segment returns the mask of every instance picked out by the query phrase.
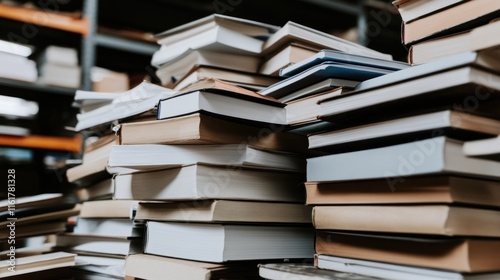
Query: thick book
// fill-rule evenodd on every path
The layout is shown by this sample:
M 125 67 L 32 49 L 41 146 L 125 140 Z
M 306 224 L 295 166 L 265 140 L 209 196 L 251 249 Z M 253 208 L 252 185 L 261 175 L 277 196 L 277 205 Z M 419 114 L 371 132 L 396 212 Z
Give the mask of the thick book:
M 476 27 L 496 18 L 500 15 L 500 2 L 488 0 L 473 0 L 471 1 L 466 1 L 413 21 L 403 23 L 402 34 L 403 43 L 407 45 L 415 43 L 422 40 L 454 33 Z
M 500 90 L 500 76 L 494 73 L 470 66 L 465 66 L 459 68 L 390 85 L 372 89 L 357 91 L 320 101 L 321 109 L 321 119 L 334 119 L 338 122 L 346 118 L 358 115 L 373 116 L 392 110 L 400 113 L 404 111 L 428 108 L 431 106 L 437 108 L 456 103 L 460 109 L 464 101 L 475 97 L 474 93 L 479 88 L 487 92 L 492 92 Z M 477 108 L 474 114 L 495 116 L 495 110 L 488 107 L 484 97 L 476 97 L 475 100 L 482 105 Z M 477 95 L 485 94 L 481 92 Z
M 475 139 L 486 138 L 500 134 L 500 121 L 495 119 L 478 116 L 465 112 L 447 110 L 400 118 L 396 118 L 379 122 L 367 123 L 347 128 L 339 129 L 311 135 L 308 137 L 310 149 L 323 148 L 333 150 L 338 150 L 348 145 L 352 146 L 357 145 L 364 148 L 370 147 L 370 143 L 381 142 L 388 137 L 394 138 L 409 139 L 429 138 L 436 134 L 437 131 L 452 138 L 465 141 Z M 321 112 L 321 108 L 318 108 L 318 116 Z
M 386 178 L 389 183 L 395 185 L 406 177 L 413 175 L 448 174 L 463 174 L 463 175 L 496 179 L 500 178 L 498 171 L 500 167 L 500 162 L 467 157 L 461 150 L 464 143 L 441 136 L 433 138 L 384 147 L 311 158 L 307 160 L 307 181 L 336 181 L 365 179 Z
M 375 58 L 371 56 L 358 55 L 334 50 L 321 50 L 316 54 L 280 70 L 280 77 L 290 77 L 300 73 L 316 65 L 327 61 L 332 62 L 365 66 L 396 71 L 411 67 L 406 63 L 398 61 Z
M 500 160 L 500 136 L 497 137 L 465 142 L 463 148 L 463 153 L 468 156 L 488 159 L 492 159 L 498 161 Z
M 235 223 L 299 223 L 306 224 L 311 223 L 311 208 L 302 204 L 281 203 L 271 202 L 237 201 L 227 200 L 206 200 L 204 201 L 194 201 L 156 203 L 140 202 L 134 220 L 174 221 L 185 222 Z
M 487 206 L 494 207 L 500 207 L 500 183 L 493 180 L 482 180 L 463 177 L 451 176 L 419 176 L 415 177 L 406 177 L 395 184 L 390 184 L 385 178 L 379 179 L 335 182 L 306 182 L 305 185 L 307 197 L 306 204 L 311 205 L 352 205 L 356 204 L 363 205 L 401 204 L 423 204 L 432 203 Z
M 172 86 L 174 90 L 185 92 L 191 85 L 196 83 L 201 80 L 208 79 L 217 79 L 233 85 L 252 90 L 259 90 L 280 81 L 281 79 L 277 77 L 244 71 L 230 70 L 218 67 L 203 65 L 196 65 L 185 75 L 175 82 Z
M 110 173 L 118 173 L 113 169 L 127 168 L 141 170 L 145 170 L 164 169 L 170 167 L 179 167 L 185 165 L 200 163 L 210 164 L 222 166 L 236 168 L 244 167 L 297 172 L 304 173 L 305 169 L 305 161 L 304 156 L 291 153 L 272 151 L 257 149 L 248 145 L 235 144 L 217 145 L 175 145 L 146 144 L 142 145 L 123 145 L 113 146 L 108 163 Z
M 371 67 L 367 66 L 350 64 L 329 62 L 328 61 L 313 66 L 304 71 L 272 85 L 264 89 L 259 91 L 260 94 L 277 98 L 281 98 L 303 88 L 319 82 L 328 78 L 333 78 L 352 81 L 363 81 L 393 72 L 392 70 Z
M 307 149 L 307 137 L 286 132 L 268 127 L 240 123 L 233 120 L 214 116 L 201 112 L 167 119 L 121 124 L 119 129 L 120 141 L 122 145 L 139 144 L 238 144 L 245 143 L 258 148 L 276 150 L 295 152 L 305 152 Z
M 182 223 L 156 222 L 148 221 L 146 229 L 144 253 L 148 254 L 185 259 L 220 263 L 230 261 L 278 259 L 310 258 L 314 253 L 314 229 L 307 227 L 271 226 L 237 225 L 227 225 L 200 223 Z
M 343 39 L 314 29 L 291 21 L 289 21 L 282 27 L 272 35 L 268 39 L 263 45 L 262 50 L 263 54 L 271 53 L 277 49 L 289 44 L 292 42 L 296 42 L 326 49 L 332 49 L 349 53 L 363 55 L 385 59 L 392 59 L 391 55 L 381 53 L 355 43 Z
M 261 64 L 258 72 L 265 75 L 278 76 L 281 69 L 298 62 L 311 56 L 317 53 L 319 49 L 308 45 L 295 43 L 290 43 L 289 45 L 285 45 L 282 49 L 276 50 L 276 53 L 271 54 L 266 57 Z
M 252 56 L 248 56 L 201 50 L 194 50 L 190 49 L 173 60 L 162 65 L 156 72 L 157 77 L 161 80 L 162 85 L 167 86 L 172 85 L 186 75 L 194 66 L 201 65 L 217 67 L 229 70 L 233 70 L 251 72 L 257 72 L 260 62 L 260 58 Z
M 364 205 L 360 206 L 342 205 L 334 206 L 314 206 L 313 211 L 313 224 L 317 230 L 339 230 L 369 232 L 380 232 L 406 234 L 425 234 L 453 236 L 500 237 L 500 210 L 493 210 L 459 206 L 439 205 Z
M 376 277 L 376 279 L 401 280 L 412 280 L 416 279 L 435 280 L 447 280 L 451 279 L 462 280 L 492 280 L 500 278 L 500 272 L 482 273 L 462 273 L 451 271 L 417 267 L 409 265 L 400 265 L 375 261 L 371 261 L 333 256 L 325 255 L 315 255 L 315 261 L 319 269 L 328 270 L 333 270 L 346 273 L 351 273 L 371 277 Z
M 126 219 L 133 218 L 133 214 L 138 205 L 138 201 L 130 200 L 96 200 L 94 201 L 87 201 L 83 202 L 81 208 L 79 216 L 81 218 L 122 218 Z
M 379 278 L 361 277 L 355 274 L 316 268 L 313 264 L 301 263 L 267 263 L 259 265 L 259 274 L 262 278 L 272 280 L 294 279 L 295 280 L 325 280 L 329 279 L 342 280 L 364 280 L 377 279 Z
M 340 257 L 407 265 L 470 273 L 483 272 L 491 272 L 500 270 L 500 241 L 496 239 L 470 238 L 440 238 L 432 237 L 422 238 L 387 235 L 376 235 L 349 233 L 317 231 L 316 240 L 316 253 Z
M 149 83 L 145 81 L 128 91 L 120 94 L 120 97 L 113 99 L 112 103 L 98 108 L 89 112 L 77 115 L 78 122 L 74 130 L 79 131 L 101 125 L 109 124 L 114 121 L 124 119 L 130 117 L 135 116 L 154 111 L 157 104 L 160 99 L 172 96 L 175 92 L 169 89 Z
M 76 262 L 76 254 L 74 254 L 63 252 L 54 252 L 50 253 L 31 256 L 14 258 L 13 265 L 11 265 L 11 261 L 7 260 L 0 262 L 0 270 L 1 278 L 8 278 L 23 275 L 27 276 L 26 274 L 37 272 L 41 272 L 57 268 L 68 267 L 75 266 Z M 23 278 L 26 279 L 40 279 L 38 278 Z M 37 275 L 30 275 L 33 276 Z
M 125 267 L 125 275 L 142 279 L 164 279 L 166 275 L 175 279 L 189 279 L 196 280 L 219 279 L 260 279 L 258 276 L 257 262 L 253 261 L 234 262 L 221 264 L 195 261 L 164 257 L 145 254 L 135 254 L 127 257 Z M 154 269 L 143 269 L 146 267 L 154 267 Z
M 231 91 L 215 91 L 210 89 L 194 91 L 174 96 L 170 98 L 159 100 L 158 107 L 157 119 L 164 119 L 186 115 L 198 112 L 206 112 L 221 116 L 244 120 L 248 122 L 282 125 L 286 125 L 285 105 L 277 101 L 272 101 L 257 95 L 250 95 L 238 93 Z
M 417 0 L 395 0 L 392 4 L 396 7 L 404 22 L 408 22 L 422 17 L 436 12 L 457 4 L 461 2 L 464 2 L 468 0 L 457 0 L 439 1 Z
M 130 200 L 164 200 L 162 201 L 220 199 L 289 202 L 304 202 L 304 191 L 301 183 L 304 179 L 303 175 L 284 172 L 242 169 L 237 166 L 213 166 L 198 164 L 151 172 L 115 175 L 114 180 L 115 189 L 114 198 Z
M 414 64 L 420 64 L 435 60 L 443 57 L 469 51 L 478 51 L 490 48 L 493 48 L 500 45 L 500 38 L 490 35 L 500 28 L 500 21 L 497 20 L 471 30 L 429 40 L 428 40 L 414 44 L 409 48 L 408 59 L 409 63 Z

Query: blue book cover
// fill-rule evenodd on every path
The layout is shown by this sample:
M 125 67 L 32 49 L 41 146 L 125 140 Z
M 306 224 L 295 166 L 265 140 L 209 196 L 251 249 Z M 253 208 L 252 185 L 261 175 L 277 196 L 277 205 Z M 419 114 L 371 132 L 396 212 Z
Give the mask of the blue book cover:
M 272 85 L 258 92 L 263 95 L 267 95 L 276 98 L 280 98 L 292 93 L 300 89 L 328 78 L 334 78 L 355 81 L 363 81 L 393 72 L 392 70 L 359 65 L 347 64 L 331 62 L 327 61 L 312 67 L 300 73 Z
M 396 71 L 410 67 L 410 65 L 406 63 L 398 61 L 380 59 L 338 51 L 332 50 L 321 50 L 320 52 L 308 58 L 284 68 L 280 70 L 280 77 L 290 77 L 324 62 L 332 62 L 365 66 Z

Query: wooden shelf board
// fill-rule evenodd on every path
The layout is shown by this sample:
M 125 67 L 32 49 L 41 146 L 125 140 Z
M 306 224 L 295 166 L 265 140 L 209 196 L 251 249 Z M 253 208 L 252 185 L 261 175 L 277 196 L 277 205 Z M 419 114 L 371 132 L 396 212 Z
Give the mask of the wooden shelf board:
M 64 137 L 48 136 L 36 135 L 22 136 L 18 136 L 0 135 L 0 146 L 5 146 L 25 148 L 42 149 L 52 150 L 59 151 L 67 151 L 71 152 L 80 153 L 82 144 L 82 137 L 78 135 L 72 138 Z
M 9 5 L 0 3 L 0 17 L 23 22 L 31 24 L 43 26 L 75 33 L 79 33 L 86 36 L 89 31 L 87 18 L 76 18 L 66 15 L 53 12 L 29 8 Z

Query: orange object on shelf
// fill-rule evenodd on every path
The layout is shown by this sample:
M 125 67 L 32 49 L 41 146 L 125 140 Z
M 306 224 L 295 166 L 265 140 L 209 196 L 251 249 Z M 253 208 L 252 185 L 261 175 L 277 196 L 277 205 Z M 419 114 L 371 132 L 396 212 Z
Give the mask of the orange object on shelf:
M 66 31 L 87 35 L 89 31 L 88 28 L 89 24 L 86 18 L 76 18 L 62 13 L 58 13 L 44 10 L 10 5 L 0 3 L 0 17 L 32 24 L 49 27 Z
M 6 146 L 27 148 L 42 149 L 62 151 L 67 151 L 71 152 L 80 153 L 82 146 L 82 138 L 80 134 L 72 138 L 64 137 L 46 136 L 36 135 L 22 136 L 18 136 L 0 135 L 0 146 Z

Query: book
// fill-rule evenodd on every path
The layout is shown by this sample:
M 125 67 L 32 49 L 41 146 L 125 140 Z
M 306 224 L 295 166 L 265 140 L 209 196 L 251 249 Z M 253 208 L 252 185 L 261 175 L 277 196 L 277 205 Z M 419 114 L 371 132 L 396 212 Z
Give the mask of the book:
M 413 109 L 422 108 L 425 101 L 425 108 L 429 109 L 429 100 L 432 99 L 432 107 L 437 108 L 457 102 L 459 109 L 464 99 L 471 95 L 478 88 L 482 88 L 485 90 L 500 90 L 500 76 L 493 73 L 469 66 L 465 66 L 451 70 L 398 83 L 393 85 L 377 88 L 357 91 L 320 101 L 321 109 L 321 119 L 330 119 L 334 116 L 337 121 L 340 121 L 348 115 L 353 116 L 353 111 L 361 115 L 360 111 L 366 112 L 365 117 L 368 115 L 374 116 L 378 113 L 382 113 L 390 108 L 394 110 L 396 101 L 400 111 L 410 104 Z M 480 106 L 475 112 L 475 114 L 482 115 L 494 114 L 494 111 L 488 110 L 488 106 Z
M 461 2 L 465 2 L 465 0 L 436 1 L 416 0 L 395 0 L 392 4 L 396 7 L 404 22 L 408 22 L 436 12 L 447 8 Z
M 470 176 L 497 179 L 499 174 L 495 171 L 500 167 L 500 162 L 467 157 L 462 151 L 463 143 L 441 136 L 428 139 L 378 148 L 311 158 L 307 160 L 307 181 L 334 181 L 381 178 L 386 178 L 389 184 L 395 186 L 407 176 L 430 174 L 461 174 Z
M 359 146 L 370 147 L 370 143 L 381 142 L 386 137 L 392 137 L 404 139 L 414 139 L 429 138 L 435 135 L 437 131 L 451 138 L 462 140 L 468 140 L 489 137 L 500 134 L 500 121 L 494 119 L 478 116 L 464 112 L 449 110 L 440 111 L 412 116 L 392 119 L 373 123 L 367 123 L 347 128 L 339 129 L 311 135 L 308 137 L 310 149 L 328 147 L 335 150 L 340 150 L 340 148 L 335 149 L 335 147 L 342 147 L 342 144 L 356 145 L 362 143 L 368 144 Z M 318 108 L 318 115 L 322 111 Z
M 75 131 L 80 131 L 101 125 L 109 124 L 114 121 L 154 111 L 155 107 L 160 99 L 172 96 L 175 92 L 169 89 L 144 81 L 142 83 L 126 92 L 120 94 L 120 96 L 114 99 L 111 104 L 100 107 L 99 108 L 86 113 L 82 113 L 77 115 L 78 122 L 75 127 Z
M 73 88 L 79 88 L 81 81 L 81 68 L 78 66 L 71 66 L 54 64 L 50 63 L 46 63 L 39 67 L 39 75 L 38 82 L 45 84 Z
M 355 87 L 361 82 L 356 81 L 344 79 L 330 78 L 325 79 L 318 82 L 292 92 L 286 94 L 285 96 L 278 98 L 278 100 L 284 103 L 289 103 L 299 99 L 306 98 L 317 93 L 323 92 L 336 89 L 340 87 L 344 88 L 345 92 L 351 91 Z
M 38 60 L 38 64 L 42 65 L 46 63 L 57 65 L 70 66 L 78 66 L 78 54 L 77 49 L 73 48 L 53 45 L 48 45 L 42 52 Z
M 222 26 L 212 26 L 214 27 L 193 35 L 167 45 L 162 44 L 159 50 L 154 53 L 151 62 L 152 66 L 160 66 L 174 59 L 189 49 L 200 49 L 233 54 L 256 56 L 261 53 L 263 42 L 261 39 L 246 35 Z
M 84 279 L 95 279 L 97 280 L 102 278 L 96 276 L 100 276 L 105 279 L 124 279 L 125 277 L 124 271 L 125 263 L 125 259 L 121 258 L 116 258 L 108 256 L 100 256 L 82 255 L 78 255 L 76 259 L 77 261 L 77 266 L 74 268 L 75 274 Z M 82 275 L 91 275 L 90 277 L 86 278 Z
M 279 76 L 279 70 L 283 68 L 298 62 L 311 56 L 317 53 L 319 49 L 304 44 L 294 43 L 292 42 L 278 50 L 274 53 L 269 55 L 265 58 L 260 67 L 258 72 L 265 75 Z
M 130 123 L 121 123 L 119 131 L 121 145 L 140 144 L 238 144 L 245 143 L 258 148 L 294 152 L 305 152 L 307 149 L 307 138 L 302 136 L 256 125 L 245 124 L 211 115 L 202 112 L 198 112 L 182 116 L 159 120 Z
M 33 256 L 21 257 L 15 258 L 12 266 L 10 260 L 2 261 L 0 265 L 1 278 L 10 278 L 12 276 L 24 275 L 35 272 L 39 272 L 63 267 L 68 267 L 75 266 L 75 261 L 76 255 L 64 252 L 51 252 L 53 253 L 42 254 Z M 8 269 L 12 268 L 13 270 Z
M 196 200 L 219 199 L 294 202 L 304 202 L 304 190 L 300 184 L 304 179 L 303 175 L 284 172 L 242 169 L 235 166 L 213 166 L 198 164 L 151 172 L 115 175 L 114 180 L 115 189 L 114 198 L 132 200 L 164 200 L 168 201 L 183 200 Z
M 260 150 L 247 145 L 234 144 L 216 145 L 175 145 L 146 144 L 142 145 L 123 145 L 113 146 L 108 164 L 110 173 L 116 173 L 113 168 L 117 167 L 145 170 L 164 169 L 170 167 L 178 167 L 198 163 L 203 163 L 236 168 L 241 167 L 249 167 L 274 170 L 290 171 L 303 173 L 305 169 L 305 161 L 303 156 L 297 154 L 273 151 Z
M 270 53 L 292 42 L 296 42 L 326 49 L 332 49 L 340 51 L 385 59 L 392 59 L 391 55 L 381 53 L 360 45 L 340 38 L 314 29 L 291 21 L 288 21 L 285 25 L 269 37 L 267 41 L 262 45 L 262 54 Z
M 195 280 L 216 279 L 236 279 L 244 277 L 246 279 L 258 279 L 257 263 L 253 261 L 233 262 L 220 264 L 216 263 L 199 262 L 195 261 L 164 257 L 145 254 L 136 254 L 127 256 L 125 267 L 125 275 L 142 279 L 162 279 L 166 275 L 179 279 L 191 279 Z M 144 267 L 153 267 L 156 269 L 144 269 Z
M 194 21 L 172 28 L 154 35 L 157 40 L 158 44 L 169 44 L 194 35 L 214 27 L 215 26 L 221 26 L 245 35 L 256 37 L 267 35 L 274 32 L 280 28 L 277 26 L 241 18 L 233 17 L 221 14 L 213 14 Z
M 463 66 L 474 66 L 490 70 L 494 72 L 500 70 L 500 68 L 496 54 L 498 50 L 492 49 L 487 49 L 489 50 L 472 51 L 461 53 L 441 58 L 431 62 L 413 66 L 400 71 L 396 71 L 379 77 L 364 81 L 358 84 L 355 89 L 357 91 L 361 91 L 374 89 L 407 81 L 414 79 L 432 75 Z
M 278 101 L 270 101 L 264 98 L 257 96 L 244 95 L 233 91 L 216 91 L 208 89 L 206 90 L 192 91 L 187 93 L 160 100 L 158 106 L 157 119 L 164 119 L 186 115 L 198 112 L 205 112 L 214 114 L 220 116 L 233 118 L 242 121 L 264 124 L 286 125 L 286 115 L 284 105 Z
M 285 79 L 259 91 L 260 94 L 277 98 L 282 98 L 295 91 L 319 82 L 328 78 L 334 78 L 353 81 L 361 81 L 390 73 L 391 70 L 376 68 L 367 66 L 348 64 L 329 62 L 323 62 L 312 67 L 298 74 Z
M 493 280 L 499 277 L 500 273 L 496 272 L 486 273 L 461 273 L 452 271 L 424 268 L 407 265 L 399 265 L 395 264 L 349 258 L 340 257 L 325 255 L 316 255 L 315 257 L 318 269 L 333 270 L 346 273 L 353 273 L 353 274 L 379 278 L 393 280 L 411 280 L 415 279 L 436 280 L 444 280 L 453 279 L 462 280 L 485 279 Z
M 97 200 L 95 201 L 87 201 L 83 202 L 81 208 L 79 216 L 81 218 L 120 218 L 129 219 L 133 218 L 134 211 L 137 207 L 138 201 L 128 200 Z
M 259 274 L 262 278 L 272 280 L 292 279 L 301 280 L 321 280 L 325 279 L 352 280 L 359 280 L 363 279 L 366 280 L 375 279 L 377 278 L 363 277 L 350 273 L 320 269 L 311 264 L 303 263 L 268 263 L 264 264 L 259 264 Z
M 341 94 L 346 89 L 342 88 L 336 88 L 331 90 L 317 93 L 312 95 L 288 102 L 286 108 L 287 123 L 290 125 L 298 125 L 308 123 L 318 122 L 320 121 L 317 117 L 321 112 L 321 108 L 318 103 L 320 100 Z
M 389 184 L 385 178 L 379 179 L 333 182 L 306 182 L 305 185 L 307 197 L 306 204 L 311 205 L 352 205 L 356 204 L 360 205 L 405 204 L 445 204 L 472 205 L 496 207 L 500 206 L 500 202 L 497 198 L 500 191 L 498 187 L 499 183 L 493 180 L 482 180 L 463 177 L 451 176 L 416 176 L 411 177 L 406 177 L 397 184 Z
M 409 234 L 426 234 L 451 236 L 500 237 L 500 211 L 467 207 L 443 205 L 406 205 L 402 206 L 372 205 L 353 206 L 347 205 L 336 206 L 314 206 L 313 211 L 313 224 L 317 230 L 342 230 L 366 232 L 379 232 Z
M 500 136 L 496 136 L 498 137 L 477 140 L 473 141 L 466 141 L 463 146 L 463 153 L 468 156 L 473 157 L 483 158 L 497 160 L 497 162 L 500 158 Z
M 246 225 L 228 225 L 197 223 L 175 223 L 147 221 L 144 253 L 176 258 L 219 263 L 230 261 L 247 260 L 257 260 L 291 258 L 308 258 L 314 254 L 314 231 L 307 227 L 262 226 Z
M 402 40 L 405 45 L 412 44 L 422 40 L 454 33 L 475 27 L 498 17 L 500 9 L 500 3 L 488 0 L 474 0 L 461 2 L 455 5 L 418 19 L 408 22 L 403 22 L 402 35 Z
M 478 51 L 499 46 L 500 44 L 500 40 L 495 36 L 490 36 L 494 30 L 498 30 L 500 27 L 500 21 L 494 21 L 467 31 L 457 33 L 446 36 L 424 41 L 414 44 L 409 48 L 408 59 L 409 63 L 414 64 L 422 64 L 443 57 L 469 51 Z
M 27 58 L 23 56 L 18 55 L 0 51 L 0 58 L 2 61 L 2 65 L 0 68 L 0 77 L 3 78 L 16 80 L 28 82 L 36 82 L 38 76 L 38 72 L 36 62 Z
M 286 67 L 280 70 L 280 77 L 290 77 L 298 74 L 314 66 L 324 62 L 334 62 L 344 64 L 348 64 L 366 66 L 396 71 L 410 67 L 407 63 L 368 56 L 354 54 L 333 50 L 322 50 L 311 56 L 292 65 Z
M 44 194 L 32 195 L 33 196 L 16 197 L 15 200 L 9 199 L 0 200 L 0 212 L 6 211 L 10 208 L 14 207 L 15 209 L 19 209 L 29 207 L 34 207 L 39 206 L 50 205 L 54 203 L 59 203 L 63 201 L 63 193 L 42 193 Z
M 18 215 L 12 216 L 16 219 L 14 223 L 20 227 L 16 228 L 19 229 L 30 224 L 44 224 L 41 222 L 50 221 L 54 221 L 56 220 L 65 222 L 66 218 L 73 216 L 78 215 L 81 205 L 77 204 L 56 204 L 45 206 L 48 208 L 46 211 L 42 211 L 42 208 L 39 206 L 17 209 L 15 213 L 19 212 L 19 218 L 15 217 Z M 3 220 L 0 224 L 2 226 L 2 230 L 5 229 L 7 233 L 7 226 L 12 222 L 8 220 Z M 21 215 L 23 209 L 28 210 L 26 214 L 22 216 Z M 36 209 L 40 209 L 39 213 Z
M 311 223 L 311 208 L 300 204 L 268 202 L 238 201 L 224 200 L 208 200 L 204 201 L 191 201 L 168 203 L 153 203 L 143 202 L 139 203 L 135 220 L 173 221 L 190 222 L 231 223 L 301 223 L 306 224 Z
M 16 225 L 15 232 L 15 236 L 20 239 L 23 238 L 33 237 L 45 235 L 48 235 L 65 232 L 66 230 L 66 221 L 62 220 L 50 220 L 39 223 L 32 223 L 21 225 Z M 10 237 L 11 231 L 7 225 L 2 225 L 2 228 L 0 230 L 0 239 L 3 243 L 13 239 L 7 239 Z M 76 215 L 77 213 L 72 214 Z
M 81 255 L 107 256 L 117 258 L 125 258 L 130 253 L 138 253 L 143 250 L 139 248 L 143 239 L 135 239 L 119 237 L 115 237 L 91 235 L 83 235 L 71 233 L 63 233 L 56 235 L 55 248 L 66 251 L 77 253 Z
M 254 90 L 269 86 L 279 81 L 279 78 L 266 75 L 242 71 L 229 70 L 217 67 L 202 65 L 197 65 L 190 70 L 187 74 L 179 79 L 176 83 L 172 85 L 174 90 L 185 91 L 191 85 L 198 82 L 199 80 L 208 79 L 216 79 L 238 86 Z
M 134 222 L 128 218 L 91 218 L 79 217 L 76 226 L 73 231 L 74 234 L 84 235 L 101 236 L 122 238 L 141 237 L 142 235 L 142 227 L 134 227 Z
M 466 238 L 438 238 L 432 237 L 422 238 L 387 235 L 378 235 L 332 232 L 317 231 L 316 242 L 316 254 L 324 255 L 390 263 L 394 264 L 415 266 L 469 273 L 489 272 L 498 271 L 500 266 L 498 262 L 500 249 L 500 241 L 496 239 Z
M 156 74 L 159 79 L 160 78 L 162 85 L 167 86 L 171 86 L 191 71 L 192 68 L 198 65 L 212 66 L 229 70 L 233 70 L 249 72 L 253 73 L 257 72 L 260 62 L 260 58 L 252 56 L 248 56 L 201 50 L 194 50 L 190 49 L 157 69 Z

